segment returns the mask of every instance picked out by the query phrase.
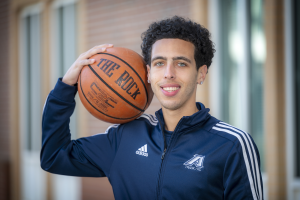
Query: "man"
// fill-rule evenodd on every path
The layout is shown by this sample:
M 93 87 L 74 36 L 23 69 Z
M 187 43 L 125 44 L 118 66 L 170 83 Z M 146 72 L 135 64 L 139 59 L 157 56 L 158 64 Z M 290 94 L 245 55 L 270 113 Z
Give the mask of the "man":
M 122 125 L 113 125 L 108 128 L 105 133 L 70 141 L 69 119 L 75 107 L 74 97 L 77 91 L 76 84 L 80 71 L 84 65 L 95 63 L 89 57 L 114 45 L 99 45 L 80 55 L 62 79 L 59 79 L 53 91 L 49 95 L 45 105 L 43 117 L 43 142 L 41 154 L 41 165 L 44 170 L 54 173 L 67 175 L 80 176 L 102 177 L 107 176 L 113 188 L 115 199 L 263 199 L 263 194 L 259 155 L 258 151 L 250 135 L 211 116 L 208 109 L 201 103 L 196 103 L 196 90 L 197 84 L 201 85 L 204 81 L 215 50 L 208 31 L 200 25 L 176 16 L 172 18 L 153 23 L 143 35 L 142 52 L 147 65 L 149 82 L 162 107 L 154 116 L 145 114 L 133 121 Z

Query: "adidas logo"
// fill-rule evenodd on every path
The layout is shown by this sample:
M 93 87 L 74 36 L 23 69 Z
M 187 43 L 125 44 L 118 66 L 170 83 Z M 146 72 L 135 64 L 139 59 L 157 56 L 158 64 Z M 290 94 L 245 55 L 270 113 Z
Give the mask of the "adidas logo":
M 146 144 L 140 148 L 136 151 L 136 154 L 141 155 L 147 157 L 148 157 L 147 148 L 147 144 Z

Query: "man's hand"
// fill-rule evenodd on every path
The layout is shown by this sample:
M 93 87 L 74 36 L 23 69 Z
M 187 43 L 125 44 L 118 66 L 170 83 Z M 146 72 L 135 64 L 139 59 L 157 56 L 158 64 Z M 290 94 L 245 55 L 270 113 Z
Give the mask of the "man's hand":
M 62 80 L 62 82 L 66 83 L 67 84 L 73 86 L 77 83 L 79 75 L 83 66 L 87 65 L 92 64 L 95 62 L 95 59 L 88 59 L 92 56 L 98 53 L 105 52 L 106 48 L 113 47 L 113 45 L 111 44 L 102 44 L 104 45 L 99 45 L 92 48 L 86 52 L 81 54 L 68 70 L 64 76 Z

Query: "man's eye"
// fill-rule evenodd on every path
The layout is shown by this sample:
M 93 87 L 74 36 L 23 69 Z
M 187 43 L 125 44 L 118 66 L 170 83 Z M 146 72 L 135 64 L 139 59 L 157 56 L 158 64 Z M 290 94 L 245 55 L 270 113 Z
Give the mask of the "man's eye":
M 163 62 L 159 62 L 155 63 L 155 66 L 162 66 L 163 64 Z
M 187 66 L 186 65 L 185 63 L 178 63 L 178 66 L 183 67 Z

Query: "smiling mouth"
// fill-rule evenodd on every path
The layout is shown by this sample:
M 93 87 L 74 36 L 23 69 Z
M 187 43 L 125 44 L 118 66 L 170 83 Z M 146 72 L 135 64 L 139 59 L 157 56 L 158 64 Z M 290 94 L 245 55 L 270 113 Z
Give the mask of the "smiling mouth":
M 168 92 L 172 92 L 177 90 L 181 87 L 162 87 L 163 90 Z

